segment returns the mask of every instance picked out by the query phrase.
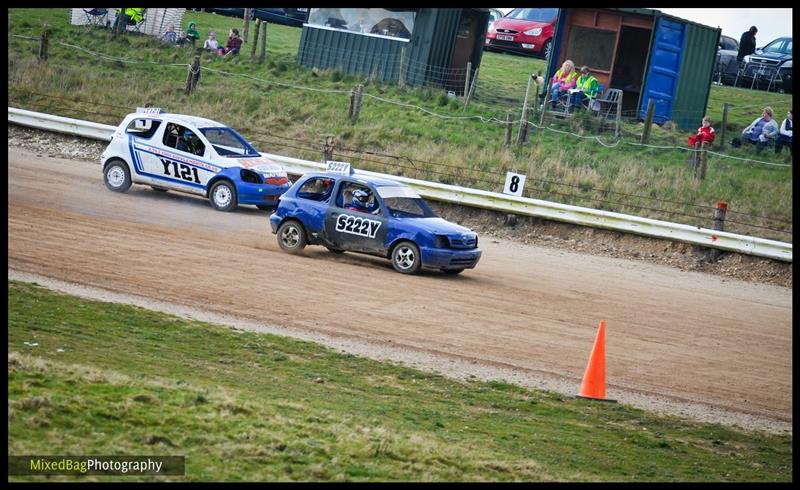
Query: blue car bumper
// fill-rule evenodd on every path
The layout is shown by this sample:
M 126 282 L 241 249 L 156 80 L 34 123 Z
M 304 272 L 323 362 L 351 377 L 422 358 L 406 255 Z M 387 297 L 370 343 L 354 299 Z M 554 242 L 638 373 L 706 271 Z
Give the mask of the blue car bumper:
M 277 230 L 282 218 L 276 213 L 274 213 L 270 215 L 269 220 L 271 229 L 273 234 L 277 234 Z
M 483 252 L 478 248 L 467 250 L 445 249 L 425 247 L 421 247 L 420 251 L 422 258 L 422 265 L 427 268 L 446 269 L 466 269 L 475 268 Z
M 241 182 L 237 184 L 238 200 L 240 204 L 247 204 L 273 206 L 277 204 L 279 197 L 291 187 L 291 183 L 281 185 L 259 184 L 245 183 Z

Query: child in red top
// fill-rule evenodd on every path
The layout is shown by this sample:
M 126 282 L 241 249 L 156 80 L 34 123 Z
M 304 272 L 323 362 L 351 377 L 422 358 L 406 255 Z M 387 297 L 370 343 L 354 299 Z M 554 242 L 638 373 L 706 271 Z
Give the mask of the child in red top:
M 711 125 L 710 117 L 706 116 L 702 120 L 702 125 L 694 136 L 688 136 L 688 143 L 691 148 L 695 148 L 695 144 L 705 142 L 711 144 L 714 140 L 715 136 L 715 132 Z

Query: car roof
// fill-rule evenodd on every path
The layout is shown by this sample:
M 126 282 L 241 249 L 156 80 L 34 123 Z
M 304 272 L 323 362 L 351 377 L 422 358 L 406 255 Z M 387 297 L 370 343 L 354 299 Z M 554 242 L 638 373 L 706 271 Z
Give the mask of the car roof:
M 399 186 L 406 187 L 406 185 L 400 182 L 379 177 L 362 175 L 360 174 L 355 174 L 351 175 L 343 175 L 346 177 L 357 182 L 368 183 L 377 187 L 390 186 Z M 312 177 L 324 177 L 336 179 L 344 176 L 340 173 L 326 172 L 313 172 L 305 174 L 305 177 L 311 178 Z
M 211 127 L 226 127 L 228 126 L 213 120 L 201 117 L 181 114 L 166 113 L 162 113 L 157 114 L 139 113 L 132 113 L 131 116 L 136 117 L 147 117 L 175 122 L 200 128 Z

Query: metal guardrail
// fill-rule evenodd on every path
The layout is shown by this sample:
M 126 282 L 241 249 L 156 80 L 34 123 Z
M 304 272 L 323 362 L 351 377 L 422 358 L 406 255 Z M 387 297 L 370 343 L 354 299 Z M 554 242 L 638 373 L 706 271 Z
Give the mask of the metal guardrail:
M 684 242 L 724 250 L 792 262 L 792 244 L 693 226 L 534 199 L 419 180 L 367 171 L 356 170 L 356 174 L 378 176 L 405 183 L 416 190 L 421 196 L 435 200 L 507 213 L 537 217 L 574 224 L 613 230 L 651 237 Z M 106 141 L 110 141 L 114 126 L 56 116 L 8 107 L 8 123 Z M 282 164 L 288 172 L 298 174 L 325 169 L 325 164 L 267 153 L 262 154 Z

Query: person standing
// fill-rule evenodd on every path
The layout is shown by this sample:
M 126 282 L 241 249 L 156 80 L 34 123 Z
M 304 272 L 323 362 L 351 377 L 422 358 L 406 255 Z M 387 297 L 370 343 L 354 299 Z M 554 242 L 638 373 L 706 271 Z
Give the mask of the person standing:
M 739 49 L 737 55 L 737 61 L 741 64 L 744 57 L 755 52 L 756 48 L 756 40 L 755 36 L 758 30 L 756 26 L 751 26 L 750 29 L 742 34 L 739 45 Z

